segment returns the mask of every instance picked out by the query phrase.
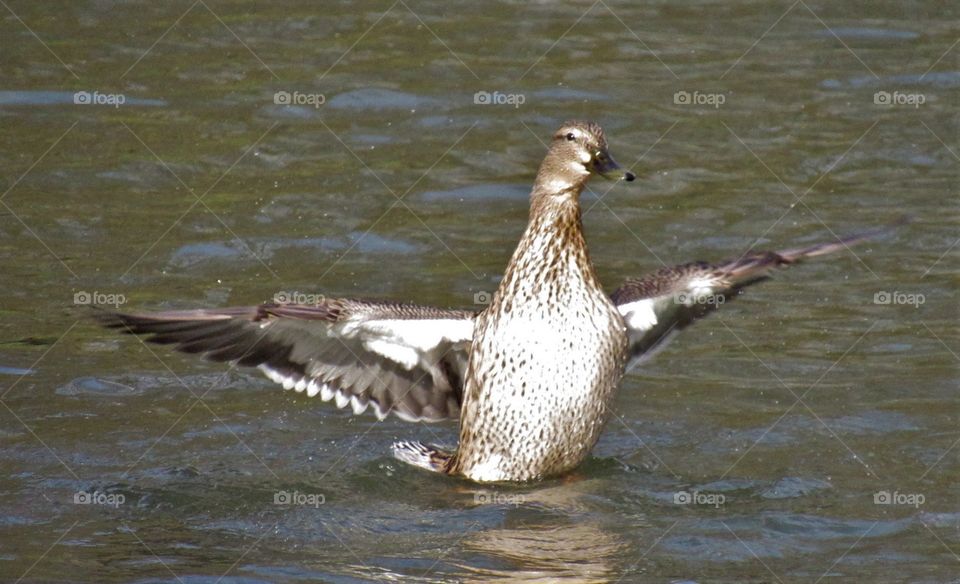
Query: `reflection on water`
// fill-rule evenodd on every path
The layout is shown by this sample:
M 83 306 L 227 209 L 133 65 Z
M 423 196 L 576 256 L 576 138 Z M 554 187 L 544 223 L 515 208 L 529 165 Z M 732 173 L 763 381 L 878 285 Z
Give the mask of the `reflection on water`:
M 474 558 L 472 563 L 458 563 L 465 581 L 472 582 L 599 582 L 615 580 L 625 567 L 626 559 L 651 526 L 640 517 L 631 517 L 631 523 L 635 530 L 634 536 L 628 539 L 604 526 L 598 512 L 597 493 L 605 487 L 603 481 L 583 477 L 578 474 L 548 486 L 504 489 L 473 487 L 464 490 L 479 506 L 492 505 L 504 511 L 503 520 L 496 527 L 477 529 L 466 534 L 461 545 L 467 557 Z
M 956 10 L 939 4 L 846 4 L 704 3 L 499 4 L 451 9 L 439 3 L 249 4 L 222 1 L 180 5 L 136 2 L 7 2 L 0 25 L 0 263 L 0 572 L 7 580 L 124 582 L 485 581 L 818 581 L 949 581 L 956 575 L 957 379 L 956 225 L 957 221 Z M 387 455 L 397 438 L 454 443 L 455 424 L 426 426 L 354 416 L 276 387 L 256 374 L 198 361 L 92 327 L 75 297 L 112 297 L 129 309 L 259 303 L 283 293 L 378 297 L 471 308 L 476 294 L 493 291 L 527 217 L 527 192 L 549 134 L 565 118 L 594 118 L 606 127 L 613 152 L 640 177 L 629 186 L 597 182 L 584 197 L 586 232 L 599 275 L 609 288 L 665 264 L 734 257 L 746 250 L 807 244 L 911 214 L 914 224 L 847 253 L 798 266 L 755 288 L 684 334 L 645 369 L 627 376 L 595 458 L 566 480 L 516 487 L 470 485 L 400 466 Z M 317 507 L 274 504 L 279 490 L 324 495 Z M 480 91 L 524 96 L 522 106 L 475 103 Z M 301 105 L 276 103 L 278 92 L 324 97 Z M 877 303 L 876 297 L 922 296 L 924 304 Z M 684 93 L 708 98 L 704 105 L 675 99 Z
M 523 523 L 511 529 L 492 529 L 464 538 L 464 549 L 469 553 L 483 554 L 485 560 L 477 566 L 464 565 L 466 582 L 521 582 L 538 583 L 555 581 L 566 582 L 600 582 L 617 579 L 618 565 L 627 545 L 618 538 L 589 523 L 580 523 L 563 526 Z M 489 562 L 503 566 L 502 568 L 480 567 Z

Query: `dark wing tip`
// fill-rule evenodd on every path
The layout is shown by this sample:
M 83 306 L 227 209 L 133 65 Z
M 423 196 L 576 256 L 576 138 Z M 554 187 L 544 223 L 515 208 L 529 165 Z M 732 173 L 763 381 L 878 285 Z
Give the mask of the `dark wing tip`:
M 837 236 L 834 241 L 817 244 L 807 247 L 784 250 L 776 253 L 787 263 L 793 263 L 808 258 L 829 254 L 893 232 L 899 228 L 912 222 L 913 217 L 905 214 L 890 224 L 842 237 Z
M 203 310 L 172 311 L 152 313 L 126 313 L 95 306 L 91 314 L 94 320 L 105 328 L 119 331 L 126 334 L 145 335 L 146 340 L 160 344 L 176 344 L 178 350 L 189 353 L 206 353 L 234 345 L 237 340 L 236 336 L 243 331 L 242 323 L 267 318 L 262 307 L 230 308 L 213 311 Z M 209 358 L 222 361 L 217 354 L 211 354 Z
M 90 306 L 88 309 L 91 318 L 104 328 L 118 330 L 122 332 L 131 334 L 135 332 L 133 329 L 136 323 L 146 319 L 146 315 L 129 314 L 104 308 L 99 306 Z

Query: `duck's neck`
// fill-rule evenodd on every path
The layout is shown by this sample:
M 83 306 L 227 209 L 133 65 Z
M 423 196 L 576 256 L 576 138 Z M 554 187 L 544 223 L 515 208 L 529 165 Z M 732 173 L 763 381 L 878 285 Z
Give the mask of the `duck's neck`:
M 589 254 L 583 234 L 579 196 L 584 184 L 580 183 L 565 191 L 553 191 L 548 194 L 535 187 L 531 197 L 531 209 L 528 225 L 508 266 L 498 292 L 503 301 L 550 298 L 565 290 L 582 285 L 599 289 L 600 284 L 589 258 Z
M 535 191 L 531 197 L 531 206 L 529 220 L 517 251 L 535 251 L 545 256 L 576 249 L 587 250 L 583 235 L 581 211 L 579 197 L 583 186 L 575 186 L 566 192 L 547 195 L 540 194 Z
M 557 247 L 572 245 L 585 247 L 582 234 L 581 209 L 579 204 L 580 196 L 590 175 L 580 166 L 562 163 L 554 153 L 550 151 L 539 169 L 530 196 L 530 214 L 527 228 L 521 241 L 521 245 L 542 236 L 552 239 Z

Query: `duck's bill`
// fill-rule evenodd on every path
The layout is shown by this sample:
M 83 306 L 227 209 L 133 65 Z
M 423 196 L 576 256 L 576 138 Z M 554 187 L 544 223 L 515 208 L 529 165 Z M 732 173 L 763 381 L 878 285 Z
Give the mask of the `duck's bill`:
M 632 181 L 636 178 L 634 173 L 625 170 L 608 154 L 601 159 L 594 162 L 594 171 L 598 174 L 610 180 L 619 180 Z

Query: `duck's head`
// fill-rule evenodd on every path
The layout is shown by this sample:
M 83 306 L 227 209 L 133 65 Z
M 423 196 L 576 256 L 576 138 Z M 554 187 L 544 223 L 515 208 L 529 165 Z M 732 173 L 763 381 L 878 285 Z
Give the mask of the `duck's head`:
M 582 187 L 590 176 L 595 174 L 610 179 L 632 181 L 636 178 L 634 174 L 621 168 L 609 153 L 606 139 L 602 128 L 593 122 L 575 121 L 568 121 L 561 126 L 553 136 L 548 153 L 538 173 L 537 181 L 538 185 L 549 190 L 559 191 L 568 189 L 575 186 Z

